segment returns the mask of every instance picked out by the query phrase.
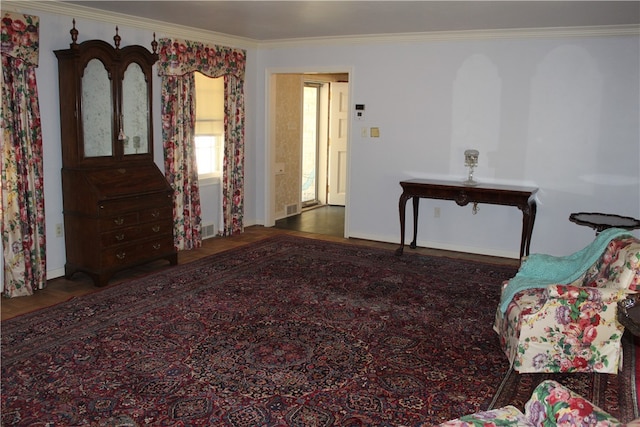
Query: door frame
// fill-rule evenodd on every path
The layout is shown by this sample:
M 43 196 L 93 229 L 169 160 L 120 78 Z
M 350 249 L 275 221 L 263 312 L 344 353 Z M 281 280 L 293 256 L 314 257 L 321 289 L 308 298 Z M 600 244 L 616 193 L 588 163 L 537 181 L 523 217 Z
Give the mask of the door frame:
M 274 94 L 275 88 L 275 77 L 279 74 L 348 74 L 348 87 L 351 105 L 353 82 L 353 67 L 286 67 L 284 68 L 266 68 L 265 73 L 265 162 L 264 166 L 265 174 L 264 187 L 265 197 L 264 201 L 265 219 L 264 227 L 275 227 L 275 98 Z M 347 160 L 346 183 L 347 192 L 345 202 L 344 238 L 349 238 L 349 213 L 350 189 L 351 155 L 352 118 L 349 114 L 349 129 L 347 141 Z
M 326 204 L 327 199 L 326 192 L 327 181 L 326 176 L 326 157 L 328 134 L 328 117 L 321 113 L 330 110 L 324 98 L 326 97 L 328 102 L 328 88 L 329 82 L 324 82 L 316 80 L 303 78 L 303 88 L 312 87 L 316 88 L 318 97 L 316 116 L 317 119 L 315 149 L 316 149 L 315 182 L 315 186 L 316 196 L 314 202 L 318 204 Z M 304 164 L 305 151 L 304 150 L 304 132 L 303 137 L 301 153 L 301 165 Z M 305 209 L 305 202 L 301 198 L 301 208 Z M 304 129 L 304 123 L 306 116 L 303 110 L 303 131 Z M 303 91 L 303 107 L 305 97 Z

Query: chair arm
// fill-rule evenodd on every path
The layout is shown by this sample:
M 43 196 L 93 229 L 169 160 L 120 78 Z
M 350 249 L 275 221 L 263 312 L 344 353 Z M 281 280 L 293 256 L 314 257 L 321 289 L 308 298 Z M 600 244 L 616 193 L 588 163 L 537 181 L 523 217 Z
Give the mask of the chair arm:
M 547 380 L 540 383 L 534 391 L 530 399 L 525 405 L 525 416 L 532 425 L 537 426 L 560 425 L 587 425 L 595 427 L 614 426 L 622 426 L 620 422 L 600 408 L 579 395 L 553 380 Z
M 605 252 L 595 264 L 589 268 L 584 278 L 583 285 L 591 287 L 600 287 L 626 289 L 633 291 L 640 289 L 640 239 L 630 237 L 618 238 L 611 241 Z
M 554 284 L 549 286 L 545 289 L 546 299 L 558 299 L 570 301 L 574 301 L 580 299 L 598 300 L 608 304 L 611 303 L 618 303 L 616 302 L 624 298 L 630 292 L 626 289 L 622 289 L 611 287 L 588 287 L 569 285 Z

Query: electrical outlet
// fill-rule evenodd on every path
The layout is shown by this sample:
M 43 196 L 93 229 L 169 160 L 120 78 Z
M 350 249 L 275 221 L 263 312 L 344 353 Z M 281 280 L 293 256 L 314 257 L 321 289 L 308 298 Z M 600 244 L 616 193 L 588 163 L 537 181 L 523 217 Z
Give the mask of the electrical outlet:
M 63 231 L 62 225 L 61 223 L 57 223 L 56 226 L 55 231 L 56 237 L 62 237 Z
M 439 207 L 435 207 L 434 210 L 434 218 L 439 218 L 440 216 L 440 209 Z

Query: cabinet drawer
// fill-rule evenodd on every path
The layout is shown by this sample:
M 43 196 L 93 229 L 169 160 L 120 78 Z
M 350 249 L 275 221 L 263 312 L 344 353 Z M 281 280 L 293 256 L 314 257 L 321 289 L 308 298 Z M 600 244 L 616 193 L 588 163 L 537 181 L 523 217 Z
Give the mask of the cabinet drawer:
M 139 220 L 142 223 L 163 220 L 166 222 L 172 222 L 173 215 L 173 209 L 171 204 L 165 203 L 164 205 L 160 205 L 140 211 Z
M 131 212 L 107 217 L 103 217 L 99 219 L 100 225 L 100 229 L 104 231 L 126 227 L 132 226 L 138 224 L 139 220 L 139 216 L 138 212 Z
M 153 194 L 122 198 L 113 200 L 107 200 L 103 201 L 98 204 L 98 215 L 101 217 L 108 217 L 126 212 L 139 212 L 148 210 L 151 207 L 159 207 L 172 206 L 171 199 L 167 193 L 162 192 Z
M 137 242 L 128 245 L 111 248 L 105 248 L 101 255 L 103 266 L 109 268 L 114 266 L 130 264 L 140 259 Z
M 141 244 L 141 251 L 145 258 L 154 258 L 162 254 L 169 253 L 173 251 L 173 235 L 162 238 L 156 239 L 152 241 L 148 241 Z
M 170 221 L 164 220 L 160 221 L 151 223 L 141 224 L 138 228 L 141 238 L 154 237 L 164 235 L 168 235 L 173 236 L 173 223 Z
M 109 248 L 105 249 L 102 254 L 103 265 L 108 268 L 121 265 L 128 265 L 147 260 L 159 257 L 160 255 L 169 253 L 173 251 L 173 237 L 168 235 L 152 240 Z
M 153 238 L 157 238 L 161 236 L 172 235 L 172 230 L 171 223 L 165 220 L 151 223 L 142 224 L 138 226 L 119 228 L 108 231 L 101 234 L 101 241 L 103 246 L 106 247 L 117 245 L 128 244 L 136 242 L 141 239 Z

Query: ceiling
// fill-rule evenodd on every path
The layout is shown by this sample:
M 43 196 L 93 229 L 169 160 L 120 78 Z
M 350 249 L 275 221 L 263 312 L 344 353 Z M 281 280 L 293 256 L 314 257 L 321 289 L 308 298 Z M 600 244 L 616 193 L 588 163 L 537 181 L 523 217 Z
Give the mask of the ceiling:
M 125 14 L 258 41 L 267 41 L 306 38 L 356 36 L 378 34 L 420 33 L 440 31 L 492 30 L 563 27 L 630 25 L 640 24 L 640 1 L 394 1 L 65 1 L 65 3 Z

